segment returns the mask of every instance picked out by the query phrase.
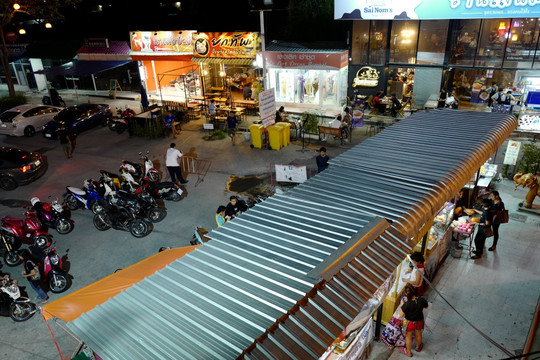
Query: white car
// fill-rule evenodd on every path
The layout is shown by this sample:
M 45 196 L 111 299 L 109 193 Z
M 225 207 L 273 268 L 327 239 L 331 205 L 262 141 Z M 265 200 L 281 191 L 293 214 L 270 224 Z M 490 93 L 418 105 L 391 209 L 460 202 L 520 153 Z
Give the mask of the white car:
M 19 105 L 0 114 L 0 134 L 3 134 L 13 136 L 23 136 L 30 137 L 34 135 L 37 131 L 41 131 L 46 123 L 53 119 L 56 114 L 64 108 L 46 105 L 24 104 L 26 105 Z

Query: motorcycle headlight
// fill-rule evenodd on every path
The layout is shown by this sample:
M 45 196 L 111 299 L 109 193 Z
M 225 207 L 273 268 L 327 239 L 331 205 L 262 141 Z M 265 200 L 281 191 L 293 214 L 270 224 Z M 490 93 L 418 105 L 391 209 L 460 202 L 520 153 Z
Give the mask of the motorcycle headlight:
M 50 260 L 53 265 L 57 265 L 59 264 L 59 260 L 60 260 L 58 255 L 52 255 L 51 257 L 50 255 Z

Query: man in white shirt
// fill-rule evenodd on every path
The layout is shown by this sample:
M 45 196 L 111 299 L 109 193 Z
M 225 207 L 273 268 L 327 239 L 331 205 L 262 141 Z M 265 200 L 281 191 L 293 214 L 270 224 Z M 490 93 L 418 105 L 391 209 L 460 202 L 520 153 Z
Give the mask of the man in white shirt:
M 175 149 L 176 144 L 171 142 L 170 147 L 167 151 L 166 156 L 166 166 L 168 170 L 171 177 L 171 181 L 176 184 L 176 178 L 178 178 L 180 184 L 185 184 L 189 181 L 184 180 L 182 173 L 181 167 L 179 166 L 178 161 L 182 156 L 182 154 L 179 150 Z

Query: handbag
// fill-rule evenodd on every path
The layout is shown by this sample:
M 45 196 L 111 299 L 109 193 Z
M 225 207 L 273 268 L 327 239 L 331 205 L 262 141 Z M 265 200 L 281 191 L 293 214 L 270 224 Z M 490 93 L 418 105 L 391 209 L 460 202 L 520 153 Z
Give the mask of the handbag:
M 483 230 L 486 236 L 486 238 L 488 238 L 494 236 L 494 234 L 491 226 L 487 226 L 489 227 L 484 227 Z
M 504 209 L 496 216 L 499 223 L 508 223 L 509 221 L 509 214 L 508 210 Z

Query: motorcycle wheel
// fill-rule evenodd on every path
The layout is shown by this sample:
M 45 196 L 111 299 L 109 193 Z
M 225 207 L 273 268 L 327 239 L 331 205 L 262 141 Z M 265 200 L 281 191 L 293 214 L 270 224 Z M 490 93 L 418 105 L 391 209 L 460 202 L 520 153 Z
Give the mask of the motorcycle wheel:
M 141 219 L 133 219 L 130 224 L 130 231 L 133 237 L 140 238 L 147 236 L 152 230 L 152 225 L 149 223 Z
M 107 202 L 104 200 L 100 199 L 92 202 L 92 203 L 90 206 L 90 210 L 95 214 L 99 212 L 103 211 L 104 207 L 107 206 Z
M 25 321 L 29 319 L 33 316 L 34 312 L 34 305 L 30 303 L 12 303 L 10 306 L 10 317 L 16 322 L 20 322 Z
M 116 131 L 116 126 L 115 121 L 111 119 L 108 123 L 108 128 L 112 131 Z M 107 125 L 106 123 L 105 125 Z
M 47 248 L 48 244 L 49 244 L 52 242 L 51 238 L 45 235 L 37 235 L 33 240 L 34 245 L 38 246 L 39 248 L 43 249 Z
M 121 134 L 125 131 L 127 127 L 123 124 L 122 125 L 118 125 L 116 128 L 116 132 L 119 134 Z
M 101 231 L 105 231 L 110 229 L 110 226 L 107 224 L 110 223 L 110 218 L 108 214 L 104 213 L 99 213 L 95 215 L 93 219 L 94 226 L 95 226 L 97 230 Z
M 172 192 L 172 194 L 167 197 L 166 200 L 174 201 L 176 202 L 181 200 L 181 196 L 177 191 L 171 190 Z
M 75 210 L 79 207 L 79 203 L 77 199 L 71 194 L 69 194 L 65 197 L 65 201 L 67 205 L 70 210 Z
M 53 274 L 50 278 L 48 282 L 49 288 L 53 293 L 60 293 L 66 291 L 69 287 L 70 283 L 70 279 L 67 275 L 61 274 Z
M 12 251 L 13 252 L 6 252 L 3 257 L 6 264 L 7 265 L 11 267 L 13 267 L 18 265 L 23 261 L 21 261 L 16 253 Z
M 146 215 L 147 219 L 151 221 L 152 223 L 156 223 L 161 221 L 165 218 L 166 214 L 164 210 L 160 207 L 152 207 L 147 211 Z
M 73 229 L 73 224 L 70 220 L 63 218 L 58 218 L 55 224 L 55 227 L 56 231 L 60 234 L 66 234 L 70 233 Z
M 150 172 L 149 171 L 148 176 L 149 181 L 154 182 L 159 182 L 160 178 L 160 177 L 159 173 L 155 172 Z

